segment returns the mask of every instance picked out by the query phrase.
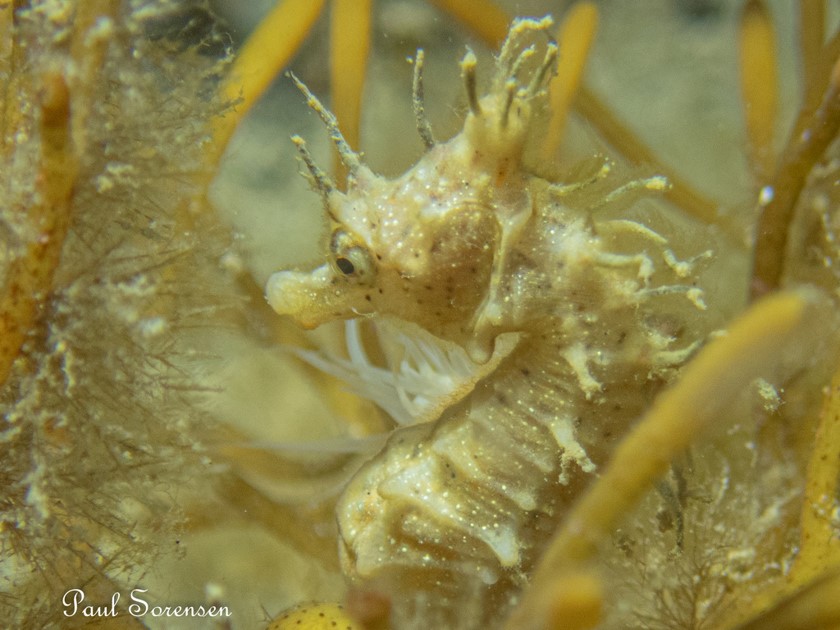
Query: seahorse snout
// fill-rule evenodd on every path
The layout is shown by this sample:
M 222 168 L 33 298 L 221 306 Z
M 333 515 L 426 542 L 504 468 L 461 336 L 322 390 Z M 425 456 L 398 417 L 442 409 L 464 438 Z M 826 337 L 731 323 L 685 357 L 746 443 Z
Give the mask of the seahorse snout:
M 271 274 L 266 286 L 266 297 L 269 304 L 278 314 L 291 316 L 302 327 L 312 329 L 330 320 L 349 318 L 364 314 L 370 310 L 370 306 L 364 299 L 364 290 L 337 279 L 333 270 L 329 265 L 323 265 L 310 272 L 284 271 Z

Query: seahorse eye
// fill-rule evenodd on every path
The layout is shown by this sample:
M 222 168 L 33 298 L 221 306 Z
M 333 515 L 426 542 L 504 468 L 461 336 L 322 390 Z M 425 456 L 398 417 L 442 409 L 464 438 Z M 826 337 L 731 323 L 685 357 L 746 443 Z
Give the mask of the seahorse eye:
M 355 271 L 355 267 L 351 261 L 348 258 L 340 257 L 336 259 L 336 265 L 340 271 L 346 275 L 352 275 Z
M 350 234 L 341 228 L 334 231 L 330 240 L 330 248 L 333 258 L 335 269 L 346 277 L 360 280 L 371 281 L 375 275 L 375 265 L 367 248 L 362 245 Z

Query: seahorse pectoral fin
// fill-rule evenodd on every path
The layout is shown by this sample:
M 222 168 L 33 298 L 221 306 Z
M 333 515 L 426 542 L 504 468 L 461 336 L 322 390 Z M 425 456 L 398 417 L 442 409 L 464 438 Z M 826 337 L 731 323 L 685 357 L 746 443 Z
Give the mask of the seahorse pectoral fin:
M 266 288 L 266 297 L 269 304 L 278 314 L 291 316 L 302 327 L 311 329 L 329 321 L 354 317 L 365 314 L 371 310 L 365 297 L 366 288 L 349 284 L 336 277 L 335 273 L 329 265 L 323 265 L 310 272 L 288 271 L 277 272 L 269 278 Z

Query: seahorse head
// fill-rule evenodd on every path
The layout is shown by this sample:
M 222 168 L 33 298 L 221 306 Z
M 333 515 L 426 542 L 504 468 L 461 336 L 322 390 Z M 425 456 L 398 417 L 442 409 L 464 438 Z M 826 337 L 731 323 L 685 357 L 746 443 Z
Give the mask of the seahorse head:
M 400 178 L 391 181 L 374 174 L 363 166 L 356 169 L 347 192 L 331 191 L 326 200 L 330 224 L 325 263 L 310 272 L 284 271 L 271 276 L 267 289 L 268 302 L 278 313 L 290 315 L 305 327 L 314 327 L 331 320 L 352 318 L 369 314 L 389 315 L 418 324 L 437 335 L 454 339 L 467 334 L 470 321 L 482 298 L 499 233 L 498 224 L 475 189 L 477 182 L 464 179 L 453 167 L 457 163 L 439 160 L 448 146 L 442 145 Z
M 367 168 L 345 142 L 334 118 L 302 84 L 298 85 L 327 126 L 349 173 L 346 191 L 341 191 L 314 163 L 301 138 L 294 138 L 314 186 L 321 193 L 330 224 L 326 263 L 309 272 L 283 271 L 272 275 L 267 286 L 267 300 L 278 313 L 292 316 L 302 326 L 312 328 L 330 320 L 352 318 L 369 314 L 388 315 L 416 323 L 439 337 L 464 344 L 475 335 L 475 326 L 486 303 L 505 248 L 510 246 L 512 226 L 521 225 L 533 211 L 528 192 L 528 176 L 520 164 L 531 118 L 532 100 L 540 91 L 557 53 L 551 43 L 541 64 L 525 86 L 518 80 L 534 53 L 534 47 L 522 49 L 516 42 L 525 32 L 546 29 L 551 20 L 517 22 L 498 59 L 496 76 L 486 97 L 477 98 L 474 55 L 469 51 L 462 63 L 470 109 L 462 132 L 444 144 L 435 142 L 425 120 L 417 120 L 428 152 L 410 169 L 397 179 L 385 179 Z M 415 111 L 422 111 L 415 73 Z

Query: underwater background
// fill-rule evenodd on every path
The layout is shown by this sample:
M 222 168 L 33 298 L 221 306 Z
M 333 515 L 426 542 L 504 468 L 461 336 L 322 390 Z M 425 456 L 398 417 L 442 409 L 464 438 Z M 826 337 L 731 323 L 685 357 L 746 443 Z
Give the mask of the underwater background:
M 263 628 L 278 613 L 303 601 L 343 601 L 348 591 L 339 567 L 333 503 L 348 478 L 369 455 L 347 444 L 394 427 L 387 414 L 335 378 L 301 360 L 290 346 L 346 356 L 345 328 L 332 324 L 306 333 L 271 312 L 262 295 L 266 280 L 276 270 L 310 266 L 319 260 L 327 229 L 321 202 L 304 177 L 290 135 L 301 134 L 322 169 L 332 164 L 329 137 L 304 97 L 282 71 L 242 122 L 228 147 L 212 140 L 221 120 L 238 120 L 236 97 L 225 91 L 237 52 L 273 2 L 30 1 L 0 4 L 3 146 L 0 266 L 3 270 L 0 465 L 0 615 L 14 627 Z M 709 215 L 687 210 L 672 199 L 654 200 L 647 215 L 683 253 L 715 252 L 699 275 L 708 307 L 693 324 L 712 337 L 748 306 L 760 191 L 805 163 L 804 185 L 790 227 L 781 287 L 810 282 L 837 299 L 837 145 L 784 166 L 791 132 L 809 99 L 806 80 L 826 70 L 807 71 L 798 3 L 697 0 L 597 1 L 598 28 L 585 70 L 585 88 L 656 156 L 651 164 L 631 141 L 607 141 L 597 106 L 579 107 L 570 114 L 553 169 L 559 173 L 594 155 L 610 156 L 627 176 L 677 174 Z M 596 563 L 608 592 L 599 628 L 746 628 L 815 577 L 816 599 L 830 605 L 819 576 L 837 577 L 837 449 L 840 440 L 817 426 L 839 407 L 829 395 L 838 328 L 828 316 L 809 333 L 823 352 L 790 359 L 784 388 L 752 384 L 629 513 L 600 549 Z M 425 108 L 437 139 L 458 133 L 468 106 L 458 63 L 468 45 L 478 54 L 479 85 L 491 75 L 493 47 L 434 3 L 421 0 L 378 0 L 371 7 L 371 40 L 361 106 L 360 149 L 373 171 L 392 178 L 407 170 L 424 151 L 412 114 L 412 67 L 406 59 L 425 49 Z M 745 5 L 767 12 L 775 43 L 765 64 L 777 69 L 778 101 L 761 158 L 745 128 L 741 56 Z M 140 587 L 147 589 L 149 602 L 229 606 L 230 620 L 151 618 L 86 619 L 64 615 L 63 594 L 82 587 L 91 603 Z M 330 6 L 326 7 L 287 66 L 331 109 Z M 559 24 L 572 2 L 496 1 L 508 16 L 553 16 Z M 793 572 L 805 527 L 827 534 L 813 567 Z M 808 482 L 833 471 L 834 483 L 813 510 L 819 522 L 807 526 Z M 827 58 L 832 52 L 840 7 L 829 1 L 823 19 Z M 835 469 L 813 469 L 821 444 Z M 374 332 L 362 330 L 368 348 L 376 348 Z

